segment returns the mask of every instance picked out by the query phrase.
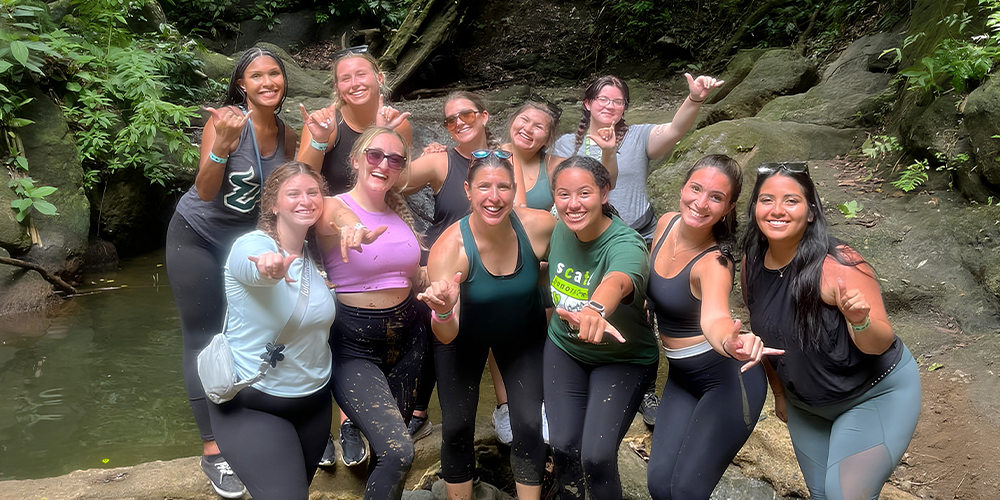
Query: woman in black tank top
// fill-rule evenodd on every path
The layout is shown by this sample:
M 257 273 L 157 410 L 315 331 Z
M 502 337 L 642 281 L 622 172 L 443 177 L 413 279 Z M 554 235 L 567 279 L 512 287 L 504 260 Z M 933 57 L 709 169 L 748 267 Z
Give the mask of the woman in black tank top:
M 849 499 L 863 498 L 876 499 L 911 440 L 920 411 L 920 382 L 915 360 L 890 326 L 875 273 L 857 252 L 830 235 L 822 204 L 805 163 L 761 164 L 748 209 L 750 223 L 745 238 L 746 255 L 742 267 L 743 289 L 753 328 L 770 345 L 786 350 L 783 356 L 765 361 L 768 378 L 775 396 L 775 414 L 786 422 L 803 475 L 813 498 Z
M 441 463 L 449 498 L 471 498 L 475 462 L 474 449 L 475 418 L 483 369 L 491 349 L 510 390 L 509 410 L 513 437 L 511 445 L 511 466 L 519 499 L 539 499 L 547 449 L 542 438 L 542 350 L 545 337 L 545 313 L 538 281 L 540 259 L 546 254 L 555 219 L 547 212 L 523 209 L 513 214 L 515 186 L 513 169 L 506 151 L 488 150 L 477 153 L 469 168 L 465 191 L 473 212 L 444 231 L 432 249 L 428 265 L 428 276 L 432 284 L 419 297 L 432 308 L 432 329 L 439 342 L 434 345 L 443 420 Z
M 373 125 L 390 128 L 399 133 L 408 147 L 412 145 L 412 128 L 407 118 L 410 113 L 403 113 L 385 104 L 381 89 L 385 79 L 377 60 L 366 52 L 355 52 L 347 50 L 335 60 L 332 71 L 334 82 L 333 103 L 329 106 L 310 113 L 300 104 L 304 124 L 297 159 L 321 170 L 333 195 L 344 193 L 351 187 L 350 162 L 350 152 L 354 143 L 365 129 Z
M 742 169 L 736 161 L 726 155 L 709 155 L 699 160 L 688 170 L 680 195 L 680 211 L 666 214 L 660 218 L 655 235 L 647 297 L 654 307 L 660 336 L 670 363 L 670 370 L 661 401 L 662 409 L 654 432 L 648 470 L 648 486 L 653 499 L 708 499 L 728 465 L 748 438 L 756 424 L 766 396 L 766 382 L 763 369 L 757 364 L 764 354 L 778 354 L 782 351 L 765 349 L 760 339 L 751 333 L 740 334 L 740 320 L 732 321 L 728 303 L 733 281 L 734 265 L 730 251 L 736 232 L 735 205 L 742 188 Z

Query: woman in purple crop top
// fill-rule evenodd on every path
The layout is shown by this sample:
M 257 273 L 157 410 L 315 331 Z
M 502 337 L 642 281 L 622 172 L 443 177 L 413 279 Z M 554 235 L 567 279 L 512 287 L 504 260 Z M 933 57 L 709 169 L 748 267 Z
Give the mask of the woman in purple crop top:
M 734 263 L 730 251 L 736 232 L 735 206 L 742 187 L 742 169 L 736 161 L 726 155 L 709 155 L 696 162 L 688 171 L 681 191 L 679 212 L 667 213 L 659 219 L 655 235 L 647 297 L 654 307 L 659 332 L 671 368 L 661 399 L 662 411 L 654 431 L 648 471 L 648 487 L 654 499 L 708 499 L 731 461 L 748 438 L 756 424 L 766 396 L 766 376 L 759 362 L 764 354 L 781 354 L 776 350 L 764 348 L 760 339 L 751 333 L 740 334 L 740 320 L 734 321 L 730 314 L 729 297 L 732 290 Z
M 351 168 L 356 179 L 350 192 L 327 200 L 327 213 L 347 206 L 355 212 L 363 225 L 374 230 L 379 238 L 360 252 L 342 258 L 340 238 L 364 236 L 365 228 L 357 232 L 326 227 L 319 239 L 329 279 L 337 292 L 338 314 L 331 330 L 330 342 L 334 355 L 333 395 L 349 419 L 340 428 L 341 444 L 350 439 L 360 443 L 358 431 L 367 438 L 372 450 L 364 499 L 399 499 L 413 458 L 414 447 L 407 428 L 413 410 L 417 385 L 427 347 L 429 316 L 427 307 L 411 295 L 419 275 L 420 244 L 412 226 L 413 219 L 399 189 L 393 187 L 399 177 L 408 177 L 409 151 L 401 136 L 389 128 L 369 127 L 356 141 L 351 153 Z M 345 464 L 350 465 L 351 454 L 345 453 Z

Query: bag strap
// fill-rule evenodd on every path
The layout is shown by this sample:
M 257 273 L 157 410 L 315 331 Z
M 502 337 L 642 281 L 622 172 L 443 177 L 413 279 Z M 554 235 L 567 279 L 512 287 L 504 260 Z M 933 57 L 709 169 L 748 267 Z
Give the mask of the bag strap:
M 282 339 L 288 337 L 290 333 L 298 329 L 301 323 L 308 305 L 308 299 L 310 284 L 310 259 L 307 245 L 303 246 L 303 259 L 298 298 L 294 309 L 284 327 L 279 333 L 273 342 L 267 344 L 265 353 L 261 355 L 262 361 L 255 376 L 243 381 L 236 382 L 234 386 L 237 390 L 241 390 L 258 382 L 264 378 L 268 369 L 274 366 L 285 357 L 281 352 L 286 347 L 280 343 Z

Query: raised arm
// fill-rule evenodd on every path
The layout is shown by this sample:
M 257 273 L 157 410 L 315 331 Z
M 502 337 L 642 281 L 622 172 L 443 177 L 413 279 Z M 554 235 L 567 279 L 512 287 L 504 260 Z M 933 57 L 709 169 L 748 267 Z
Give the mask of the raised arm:
M 448 162 L 448 156 L 446 152 L 428 154 L 416 159 L 411 163 L 409 175 L 400 175 L 395 186 L 402 189 L 402 193 L 406 196 L 411 195 L 429 184 L 435 193 L 439 192 L 447 174 Z
M 321 170 L 326 150 L 336 142 L 338 128 L 337 119 L 337 104 L 333 103 L 329 106 L 309 113 L 301 102 L 299 105 L 303 120 L 302 139 L 298 149 L 297 160 L 307 164 L 317 172 Z
M 647 157 L 654 159 L 658 159 L 668 155 L 679 140 L 690 130 L 704 101 L 713 88 L 723 85 L 723 81 L 707 76 L 692 77 L 689 73 L 684 73 L 689 85 L 689 94 L 675 114 L 671 122 L 655 126 L 651 129 L 647 149 Z
M 204 201 L 211 201 L 218 193 L 224 180 L 226 164 L 231 153 L 238 145 L 243 126 L 249 118 L 251 113 L 243 114 L 235 105 L 218 109 L 204 107 L 211 115 L 203 130 L 198 172 L 195 181 L 195 186 L 199 197 Z

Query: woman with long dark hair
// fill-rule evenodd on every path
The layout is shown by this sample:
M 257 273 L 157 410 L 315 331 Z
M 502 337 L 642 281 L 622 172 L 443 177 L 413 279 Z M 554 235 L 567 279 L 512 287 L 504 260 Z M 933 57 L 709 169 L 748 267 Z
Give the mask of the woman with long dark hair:
M 216 492 L 225 498 L 240 498 L 246 489 L 219 451 L 208 414 L 208 404 L 195 367 L 197 355 L 222 328 L 226 306 L 223 278 L 224 261 L 237 237 L 253 229 L 257 221 L 262 187 L 272 171 L 293 157 L 297 134 L 278 117 L 287 89 L 284 66 L 280 58 L 268 50 L 254 47 L 245 51 L 233 70 L 222 109 L 206 108 L 211 115 L 203 130 L 199 167 L 194 185 L 180 200 L 167 231 L 166 262 L 168 275 L 181 320 L 183 340 L 183 372 L 189 400 L 203 443 L 202 469 L 210 479 Z
M 538 282 L 539 262 L 548 249 L 548 240 L 556 220 L 546 212 L 525 209 L 513 214 L 516 187 L 509 151 L 493 149 L 474 151 L 464 188 L 472 213 L 445 230 L 431 250 L 427 273 L 432 285 L 419 297 L 433 309 L 432 329 L 439 342 L 433 345 L 443 420 L 441 462 L 448 498 L 472 498 L 472 482 L 475 465 L 474 444 L 475 420 L 483 369 L 491 350 L 508 389 L 511 430 L 511 466 L 519 499 L 540 499 L 546 452 L 542 436 L 542 350 L 544 342 L 545 314 Z
M 646 315 L 645 304 L 649 261 L 645 241 L 622 221 L 608 202 L 611 182 L 609 171 L 592 157 L 573 156 L 557 166 L 552 176 L 555 205 L 560 218 L 551 237 L 548 276 L 553 302 L 557 308 L 548 325 L 548 337 L 544 349 L 544 398 L 550 425 L 550 440 L 562 498 L 621 499 L 622 493 L 617 464 L 618 447 L 635 415 L 646 387 L 655 376 L 659 355 L 655 336 Z
M 735 271 L 732 253 L 737 227 L 735 207 L 742 188 L 743 171 L 739 163 L 725 155 L 709 155 L 700 159 L 687 171 L 680 195 L 679 211 L 665 214 L 659 220 L 651 256 L 648 298 L 656 315 L 658 330 L 671 368 L 660 400 L 666 411 L 659 417 L 653 436 L 648 472 L 648 486 L 653 499 L 708 499 L 730 462 L 749 437 L 756 424 L 766 396 L 766 379 L 763 368 L 757 364 L 764 354 L 781 354 L 776 350 L 765 349 L 758 336 L 740 333 L 740 321 L 732 319 L 729 306 Z
M 876 499 L 910 442 L 919 416 L 921 396 L 918 368 L 909 350 L 892 331 L 873 269 L 854 249 L 830 235 L 824 209 L 805 163 L 773 163 L 761 165 L 748 207 L 750 223 L 744 242 L 746 254 L 742 266 L 743 289 L 753 330 L 769 345 L 786 351 L 781 357 L 768 359 L 764 365 L 775 397 L 775 412 L 781 420 L 786 421 L 798 461 L 812 498 L 847 499 Z

